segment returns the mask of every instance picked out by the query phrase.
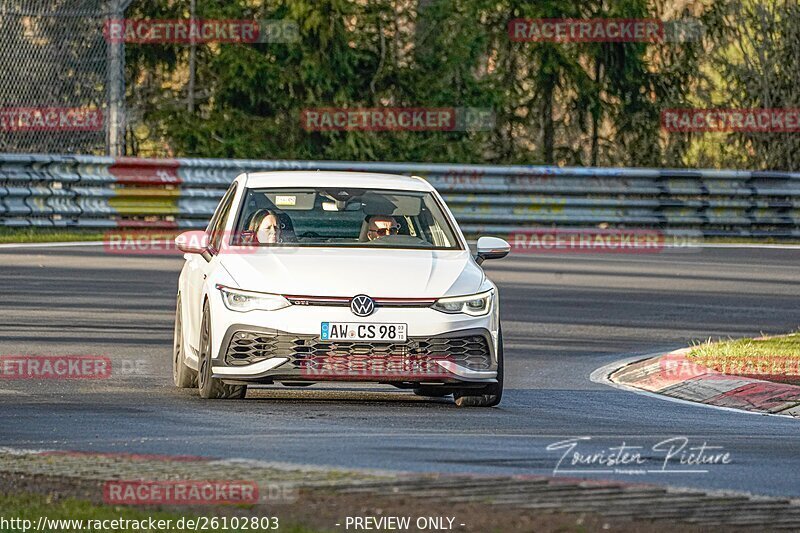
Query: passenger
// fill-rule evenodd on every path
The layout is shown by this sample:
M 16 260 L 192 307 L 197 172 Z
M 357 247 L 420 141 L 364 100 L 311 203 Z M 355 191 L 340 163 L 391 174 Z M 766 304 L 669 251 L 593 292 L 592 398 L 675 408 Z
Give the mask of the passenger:
M 368 218 L 367 240 L 372 241 L 390 235 L 397 235 L 400 229 L 400 224 L 394 219 L 396 218 L 389 216 L 375 215 Z

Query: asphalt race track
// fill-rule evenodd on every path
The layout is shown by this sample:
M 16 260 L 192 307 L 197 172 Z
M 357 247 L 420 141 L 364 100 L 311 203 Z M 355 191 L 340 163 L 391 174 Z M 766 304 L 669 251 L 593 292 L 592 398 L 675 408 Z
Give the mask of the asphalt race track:
M 500 286 L 506 346 L 507 389 L 501 406 L 493 409 L 458 409 L 449 401 L 419 399 L 408 392 L 379 387 L 251 390 L 244 401 L 202 401 L 196 393 L 173 388 L 170 361 L 176 283 L 182 260 L 180 256 L 124 256 L 105 253 L 101 247 L 0 249 L 0 355 L 104 355 L 112 359 L 114 374 L 110 379 L 65 381 L 0 380 L 0 446 L 31 449 L 57 449 L 241 457 L 294 463 L 397 470 L 507 474 L 551 474 L 562 452 L 547 449 L 548 445 L 573 437 L 592 437 L 578 448 L 586 453 L 620 445 L 643 446 L 645 453 L 662 440 L 686 436 L 693 447 L 704 443 L 730 453 L 731 463 L 692 467 L 673 460 L 664 471 L 638 474 L 592 472 L 593 466 L 580 466 L 568 476 L 747 491 L 767 495 L 800 496 L 800 420 L 748 414 L 674 402 L 620 390 L 589 380 L 592 371 L 616 360 L 676 348 L 704 338 L 787 332 L 800 326 L 800 249 L 734 249 L 670 250 L 649 254 L 526 254 L 486 264 L 488 273 Z

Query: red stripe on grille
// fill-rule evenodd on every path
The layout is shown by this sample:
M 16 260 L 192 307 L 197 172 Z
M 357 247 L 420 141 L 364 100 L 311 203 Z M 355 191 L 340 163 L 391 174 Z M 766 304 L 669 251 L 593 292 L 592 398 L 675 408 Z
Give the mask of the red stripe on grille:
M 326 303 L 340 303 L 349 305 L 352 298 L 348 297 L 292 295 L 285 295 L 284 297 L 291 302 Z M 374 297 L 373 300 L 376 304 L 390 304 L 399 305 L 403 304 L 424 305 L 432 305 L 436 300 L 436 298 L 407 298 L 385 297 Z

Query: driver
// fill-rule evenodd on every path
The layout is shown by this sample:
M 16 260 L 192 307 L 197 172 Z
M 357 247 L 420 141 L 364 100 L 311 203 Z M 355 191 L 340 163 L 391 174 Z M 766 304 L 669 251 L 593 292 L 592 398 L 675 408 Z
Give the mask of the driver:
M 281 225 L 277 216 L 272 212 L 266 209 L 260 209 L 253 215 L 248 226 L 248 230 L 254 237 L 256 242 L 262 244 L 272 244 L 281 242 Z
M 390 235 L 397 235 L 401 225 L 391 216 L 375 215 L 369 218 L 368 221 L 367 240 L 372 241 Z

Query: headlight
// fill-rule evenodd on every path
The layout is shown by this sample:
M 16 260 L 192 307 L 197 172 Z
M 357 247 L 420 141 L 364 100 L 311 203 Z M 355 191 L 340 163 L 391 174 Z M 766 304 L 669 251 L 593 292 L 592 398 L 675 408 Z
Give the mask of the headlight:
M 493 290 L 489 290 L 478 294 L 464 296 L 440 298 L 432 305 L 433 309 L 449 314 L 462 313 L 474 316 L 486 315 L 490 311 L 493 294 Z
M 216 287 L 220 292 L 226 307 L 230 310 L 234 311 L 243 312 L 254 310 L 261 310 L 272 311 L 287 307 L 291 305 L 283 296 L 273 294 L 252 292 L 229 288 L 218 284 Z

